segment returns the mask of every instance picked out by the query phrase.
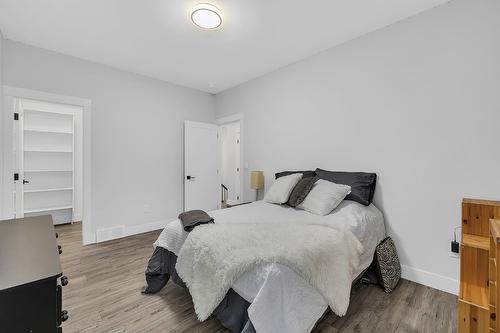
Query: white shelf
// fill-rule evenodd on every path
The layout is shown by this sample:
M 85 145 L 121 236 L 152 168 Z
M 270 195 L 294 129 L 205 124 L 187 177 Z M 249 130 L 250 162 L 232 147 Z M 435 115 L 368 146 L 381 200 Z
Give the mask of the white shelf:
M 73 153 L 73 151 L 67 150 L 55 150 L 37 149 L 25 149 L 24 152 L 35 152 L 52 153 Z
M 28 128 L 24 128 L 24 131 L 33 132 L 45 133 L 62 134 L 66 134 L 70 135 L 74 133 L 73 132 L 69 130 L 65 130 L 49 129 L 42 129 Z
M 74 116 L 65 112 L 60 112 L 52 110 L 44 109 L 37 109 L 29 107 L 24 107 L 24 111 L 31 112 L 40 112 L 45 114 L 49 113 L 48 114 L 58 115 L 66 117 L 72 117 Z
M 46 192 L 63 191 L 70 191 L 74 189 L 70 187 L 67 188 L 54 188 L 40 189 L 28 190 L 24 190 L 24 193 L 33 193 Z
M 23 172 L 27 173 L 44 172 L 71 172 L 74 170 L 70 169 L 54 169 L 50 170 L 26 170 Z
M 72 209 L 73 208 L 72 205 L 68 205 L 70 206 L 66 206 L 52 207 L 42 208 L 26 210 L 24 212 L 25 214 L 41 212 L 52 211 L 68 209 Z
M 19 133 L 21 137 L 19 150 L 23 154 L 19 154 L 20 162 L 24 169 L 24 177 L 32 183 L 23 187 L 22 193 L 24 214 L 33 216 L 43 214 L 52 214 L 55 220 L 58 215 L 60 220 L 70 221 L 72 217 L 74 188 L 73 180 L 74 172 L 74 159 L 75 155 L 74 146 L 74 136 L 75 132 L 73 112 L 71 107 L 56 104 L 26 100 L 22 100 L 21 106 L 24 111 L 22 119 L 23 123 L 23 132 Z

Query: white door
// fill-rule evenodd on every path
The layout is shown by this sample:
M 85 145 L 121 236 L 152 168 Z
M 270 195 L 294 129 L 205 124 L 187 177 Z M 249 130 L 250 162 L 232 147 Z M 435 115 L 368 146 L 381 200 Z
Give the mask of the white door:
M 218 126 L 213 124 L 196 122 L 189 121 L 185 121 L 184 160 L 184 211 L 196 209 L 207 210 L 213 210 L 219 208 L 220 204 L 220 195 L 221 187 L 218 173 L 219 155 L 218 132 Z
M 18 218 L 27 216 L 52 215 L 55 224 L 74 222 L 75 194 L 75 183 L 74 170 L 75 166 L 74 141 L 75 124 L 74 119 L 78 107 L 25 99 L 17 99 L 14 126 L 14 133 L 16 140 L 14 147 L 14 162 L 15 202 L 15 216 Z
M 241 181 L 241 156 L 240 135 L 240 128 L 239 126 L 237 127 L 236 138 L 235 160 L 236 167 L 235 182 L 236 203 L 241 203 L 241 191 L 240 187 Z

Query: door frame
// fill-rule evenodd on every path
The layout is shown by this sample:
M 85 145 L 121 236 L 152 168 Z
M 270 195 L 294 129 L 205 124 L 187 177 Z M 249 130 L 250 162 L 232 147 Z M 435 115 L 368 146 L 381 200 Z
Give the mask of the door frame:
M 216 124 L 219 126 L 230 123 L 239 122 L 240 124 L 240 145 L 239 143 L 240 151 L 240 202 L 245 202 L 245 181 L 247 177 L 247 166 L 245 162 L 244 151 L 244 113 L 238 113 L 231 115 L 227 116 L 216 119 Z
M 72 120 L 72 203 L 72 221 L 82 221 L 82 194 L 83 196 L 82 188 L 83 184 L 82 165 L 83 159 L 82 124 L 83 108 L 79 106 L 74 109 L 59 109 L 59 106 L 75 107 L 71 105 L 59 103 L 55 103 L 39 100 L 16 97 L 14 101 L 16 107 L 14 111 L 18 113 L 18 121 L 14 121 L 13 136 L 14 140 L 13 144 L 15 157 L 13 161 L 13 172 L 23 171 L 23 173 L 19 173 L 20 179 L 15 185 L 15 218 L 24 217 L 24 199 L 19 200 L 19 197 L 24 197 L 24 191 L 23 182 L 26 177 L 24 163 L 24 135 L 25 107 L 24 102 L 29 103 L 29 101 L 38 102 L 44 104 L 53 104 L 55 109 L 45 112 L 56 114 L 70 115 Z M 38 110 L 44 112 L 46 111 Z
M 81 164 L 82 168 L 82 216 L 76 216 L 75 219 L 81 218 L 82 222 L 82 236 L 84 245 L 88 244 L 95 243 L 95 234 L 92 226 L 91 211 L 91 100 L 87 99 L 15 87 L 9 86 L 3 86 L 3 95 L 4 107 L 2 117 L 3 126 L 2 131 L 3 135 L 1 139 L 2 157 L 0 183 L 2 190 L 0 194 L 2 197 L 0 201 L 0 214 L 1 218 L 13 218 L 13 213 L 12 208 L 14 204 L 13 197 L 14 184 L 12 179 L 13 171 L 14 120 L 13 115 L 15 108 L 15 103 L 18 98 L 30 99 L 62 104 L 67 104 L 82 107 L 82 129 L 81 133 L 82 151 L 82 156 L 83 160 Z

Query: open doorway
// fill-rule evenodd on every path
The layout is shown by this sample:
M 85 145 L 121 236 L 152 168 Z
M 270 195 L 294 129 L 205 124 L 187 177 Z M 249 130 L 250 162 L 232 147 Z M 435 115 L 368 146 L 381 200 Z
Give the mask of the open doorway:
M 95 242 L 90 219 L 90 100 L 19 88 L 4 87 L 4 133 L 2 145 L 3 168 L 2 173 L 2 200 L 0 208 L 2 218 L 19 218 L 40 215 L 51 215 L 55 225 L 82 221 L 83 239 L 84 245 Z
M 246 165 L 244 161 L 243 114 L 238 114 L 215 120 L 217 124 L 191 121 L 185 121 L 184 126 L 184 210 L 200 209 L 207 210 L 230 207 L 244 202 L 243 193 Z
M 219 129 L 220 161 L 219 173 L 221 181 L 221 207 L 223 208 L 238 204 L 241 202 L 241 140 L 241 125 L 239 120 L 237 121 L 220 125 Z
M 217 119 L 219 144 L 219 161 L 218 172 L 220 183 L 220 196 L 221 208 L 230 207 L 244 202 L 244 191 L 246 164 L 244 157 L 244 117 L 242 113 L 232 115 Z

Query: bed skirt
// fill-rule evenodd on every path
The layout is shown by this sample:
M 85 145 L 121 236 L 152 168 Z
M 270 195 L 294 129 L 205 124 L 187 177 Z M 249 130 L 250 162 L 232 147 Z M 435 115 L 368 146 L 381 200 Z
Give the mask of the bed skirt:
M 153 255 L 150 259 L 145 273 L 146 277 L 147 286 L 143 293 L 148 294 L 152 294 L 161 290 L 167 283 L 170 279 L 178 285 L 186 289 L 186 285 L 178 275 L 175 267 L 177 260 L 177 256 L 172 252 L 161 247 L 157 246 L 154 251 Z M 225 327 L 235 333 L 256 333 L 255 330 L 248 317 L 247 309 L 251 304 L 232 289 L 227 292 L 225 297 L 214 311 L 213 314 L 221 323 Z

